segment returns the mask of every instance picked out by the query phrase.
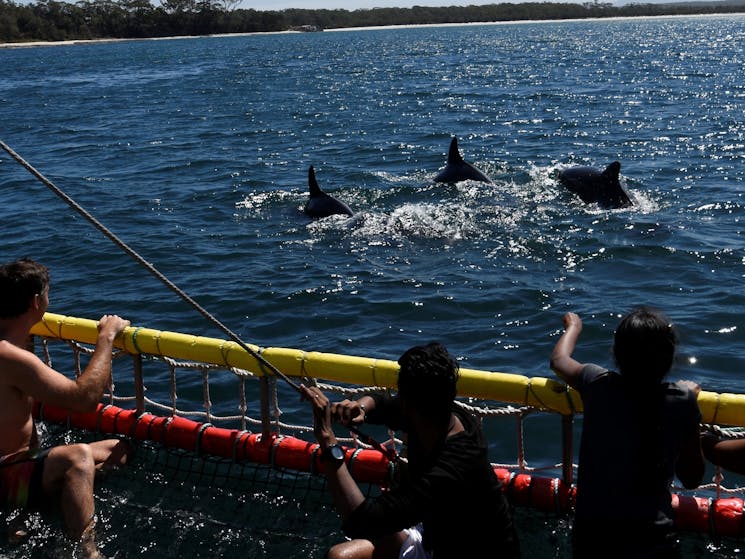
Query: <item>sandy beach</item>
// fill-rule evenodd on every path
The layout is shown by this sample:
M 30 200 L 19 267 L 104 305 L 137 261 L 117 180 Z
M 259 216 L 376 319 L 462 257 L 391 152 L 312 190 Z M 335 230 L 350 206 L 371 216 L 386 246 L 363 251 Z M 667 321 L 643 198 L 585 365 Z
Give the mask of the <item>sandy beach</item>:
M 675 19 L 693 17 L 704 17 L 702 18 L 737 15 L 741 14 L 714 13 L 716 14 L 697 14 L 675 15 L 645 16 L 594 18 L 564 19 L 530 20 L 521 20 L 490 22 L 415 24 L 339 28 L 325 29 L 321 32 L 339 32 L 393 29 L 444 27 L 473 26 L 502 25 L 518 25 L 565 22 L 606 21 L 620 21 L 638 19 Z M 238 37 L 264 35 L 299 34 L 306 33 L 301 31 L 289 30 L 285 31 L 238 33 L 232 33 L 209 35 L 195 35 L 160 37 L 142 38 L 113 38 L 82 40 L 73 40 L 46 42 L 42 41 L 13 43 L 0 43 L 0 48 L 23 48 L 34 47 L 67 46 L 96 43 L 109 43 L 131 41 L 150 41 L 226 37 Z

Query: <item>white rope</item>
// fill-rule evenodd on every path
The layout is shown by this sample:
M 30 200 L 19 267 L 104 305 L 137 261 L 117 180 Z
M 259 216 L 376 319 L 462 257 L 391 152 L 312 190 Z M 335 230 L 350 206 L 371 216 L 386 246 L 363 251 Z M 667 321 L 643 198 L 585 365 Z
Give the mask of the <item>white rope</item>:
M 259 430 L 263 424 L 262 419 L 248 416 L 248 408 L 246 382 L 267 378 L 270 384 L 270 402 L 274 428 L 277 433 L 289 433 L 299 436 L 307 436 L 313 432 L 312 425 L 281 422 L 282 413 L 276 377 L 216 364 L 180 361 L 164 356 L 146 356 L 151 364 L 161 363 L 169 371 L 170 403 L 157 402 L 148 396 L 144 398 L 146 409 L 158 411 L 175 416 L 186 417 L 215 425 L 239 425 L 242 431 L 249 429 Z M 524 429 L 520 427 L 527 416 L 533 413 L 552 413 L 527 406 L 517 408 L 511 405 L 490 405 L 484 401 L 477 405 L 458 400 L 455 405 L 481 419 L 516 418 L 518 422 L 518 443 L 517 461 L 513 463 L 492 463 L 492 467 L 530 473 L 558 471 L 563 467 L 561 463 L 535 467 L 528 464 L 525 453 Z M 211 396 L 211 382 L 219 377 L 219 371 L 224 371 L 238 380 L 238 414 L 215 414 Z M 203 394 L 199 409 L 187 410 L 178 405 L 177 381 L 183 374 L 190 375 L 197 372 L 200 376 Z M 390 393 L 390 389 L 382 387 L 352 387 L 320 382 L 316 385 L 325 392 L 351 398 L 364 394 L 377 393 L 383 394 Z M 714 491 L 728 495 L 745 495 L 745 488 L 723 486 L 723 477 L 719 474 L 711 482 L 698 487 L 696 491 Z M 703 428 L 723 438 L 745 438 L 745 429 L 706 424 Z M 80 355 L 92 353 L 93 349 L 75 341 L 63 340 L 72 350 L 76 373 L 80 374 Z M 359 448 L 372 448 L 355 437 L 338 437 L 342 443 L 353 445 Z M 136 400 L 135 396 L 115 395 L 112 381 L 110 398 L 112 402 L 131 402 Z M 60 340 L 43 338 L 44 361 L 51 366 L 49 342 Z M 388 444 L 396 448 L 404 443 L 391 432 Z M 682 493 L 687 489 L 674 485 L 672 489 Z M 120 352 L 113 357 L 125 356 L 126 352 Z M 180 384 L 190 384 L 183 377 Z M 576 471 L 577 465 L 572 463 L 572 468 Z

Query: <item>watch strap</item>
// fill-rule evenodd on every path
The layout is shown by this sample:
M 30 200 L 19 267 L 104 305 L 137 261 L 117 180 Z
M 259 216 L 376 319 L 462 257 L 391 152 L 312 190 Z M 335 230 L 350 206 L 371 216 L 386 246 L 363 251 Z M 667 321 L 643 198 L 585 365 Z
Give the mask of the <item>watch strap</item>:
M 322 450 L 320 457 L 322 463 L 331 465 L 337 467 L 344 463 L 346 453 L 343 447 L 337 443 Z

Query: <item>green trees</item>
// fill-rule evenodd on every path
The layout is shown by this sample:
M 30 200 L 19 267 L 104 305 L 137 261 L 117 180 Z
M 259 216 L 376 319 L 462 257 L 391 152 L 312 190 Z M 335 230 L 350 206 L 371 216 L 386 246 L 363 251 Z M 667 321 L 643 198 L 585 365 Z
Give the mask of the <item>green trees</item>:
M 414 24 L 485 22 L 525 20 L 592 18 L 619 16 L 639 16 L 708 13 L 732 13 L 745 11 L 745 0 L 659 4 L 630 4 L 615 8 L 609 3 L 596 1 L 580 4 L 543 2 L 505 3 L 480 6 L 449 7 L 378 8 L 367 10 L 325 10 L 291 9 L 280 11 L 261 11 L 237 8 L 241 0 L 163 0 L 157 8 L 148 0 L 79 0 L 75 3 L 52 0 L 40 0 L 28 5 L 21 5 L 9 0 L 0 0 L 0 43 L 113 38 L 134 38 L 276 31 L 309 28 L 327 28 Z

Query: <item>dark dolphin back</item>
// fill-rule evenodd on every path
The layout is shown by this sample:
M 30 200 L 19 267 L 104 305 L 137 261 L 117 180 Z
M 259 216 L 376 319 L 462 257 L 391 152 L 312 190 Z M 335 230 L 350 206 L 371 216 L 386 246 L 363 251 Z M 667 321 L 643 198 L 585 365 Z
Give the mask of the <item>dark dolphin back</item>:
M 311 165 L 308 171 L 308 177 L 309 193 L 311 197 L 316 196 L 323 194 L 317 182 L 315 175 L 314 167 Z
M 309 216 L 313 218 L 321 218 L 336 214 L 353 216 L 353 213 L 349 206 L 326 193 L 321 190 L 315 176 L 314 167 L 311 165 L 308 172 L 309 197 L 304 208 L 304 212 Z
M 459 151 L 457 137 L 453 137 L 450 146 L 446 165 L 434 178 L 434 182 L 454 183 L 466 180 L 473 180 L 491 183 L 491 180 L 482 172 L 474 166 L 464 160 Z
M 614 161 L 603 171 L 602 175 L 604 179 L 604 184 L 603 203 L 604 207 L 617 208 L 632 206 L 633 204 L 628 194 L 620 183 L 620 176 L 621 165 L 619 161 Z
M 558 176 L 560 182 L 570 190 L 578 192 L 584 188 L 588 188 L 592 183 L 596 183 L 601 180 L 602 174 L 598 169 L 586 166 L 578 166 L 562 170 Z
M 595 168 L 582 166 L 568 168 L 560 172 L 558 176 L 559 182 L 572 192 L 578 195 L 583 202 L 588 204 L 595 203 L 604 208 L 621 208 L 633 205 L 632 201 L 620 183 L 620 175 L 621 163 L 615 160 L 602 171 Z
M 447 164 L 451 165 L 460 164 L 464 162 L 464 161 L 459 151 L 457 137 L 453 137 L 450 146 L 447 160 Z

